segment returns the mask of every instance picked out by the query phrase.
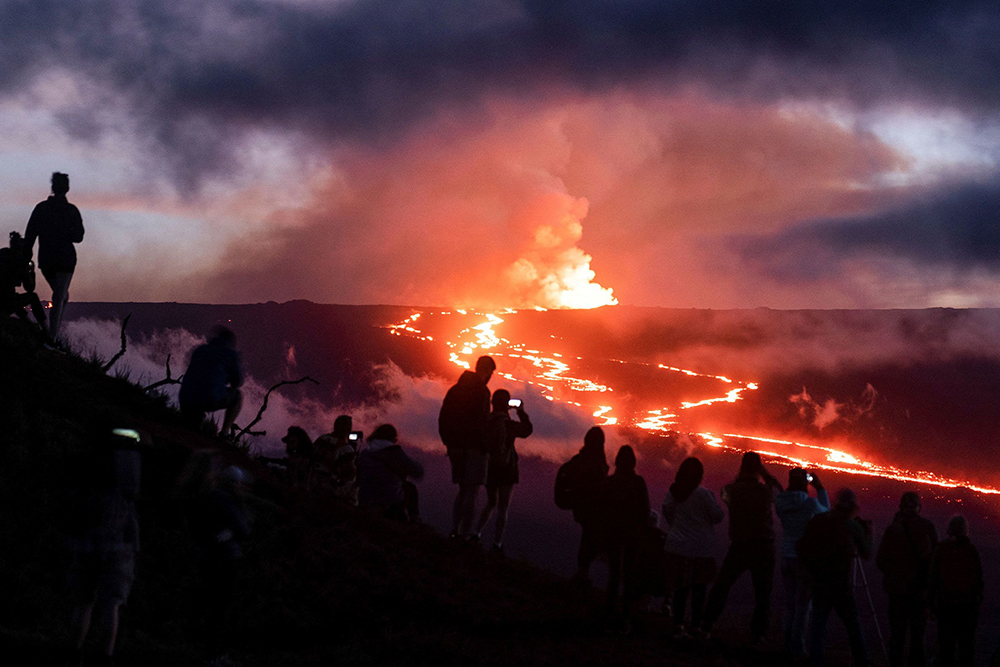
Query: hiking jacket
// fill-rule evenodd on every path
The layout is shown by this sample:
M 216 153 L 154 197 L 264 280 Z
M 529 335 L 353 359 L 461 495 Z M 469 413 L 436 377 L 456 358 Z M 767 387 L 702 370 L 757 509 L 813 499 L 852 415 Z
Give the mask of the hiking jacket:
M 802 537 L 797 544 L 797 555 L 800 563 L 810 575 L 813 587 L 821 590 L 842 592 L 849 589 L 851 584 L 851 571 L 856 557 L 868 558 L 872 555 L 873 543 L 870 529 L 859 520 L 850 518 L 840 507 L 832 510 L 815 515 L 808 523 Z
M 716 552 L 717 542 L 715 526 L 723 521 L 724 513 L 713 492 L 705 487 L 699 486 L 682 502 L 678 502 L 668 490 L 662 505 L 663 518 L 669 526 L 664 547 L 666 552 L 686 557 L 696 558 L 713 557 Z
M 50 195 L 48 199 L 36 205 L 29 219 L 24 237 L 28 248 L 33 248 L 36 237 L 39 241 L 38 268 L 44 272 L 73 272 L 76 266 L 77 258 L 74 244 L 83 241 L 84 229 L 81 215 L 76 206 L 68 202 L 64 195 Z
M 786 558 L 797 558 L 796 544 L 802 536 L 809 521 L 817 514 L 830 510 L 828 495 L 824 488 L 819 488 L 817 492 L 817 497 L 813 498 L 809 496 L 807 491 L 785 491 L 778 493 L 775 499 L 775 509 L 782 526 L 783 536 L 781 550 L 781 557 Z
M 359 489 L 358 501 L 361 507 L 389 507 L 404 500 L 403 482 L 408 478 L 421 479 L 424 473 L 422 465 L 408 456 L 398 444 L 385 440 L 369 440 L 365 448 L 358 454 L 357 469 Z
M 937 609 L 952 607 L 973 607 L 982 603 L 984 587 L 982 566 L 978 551 L 967 537 L 950 538 L 939 544 L 932 559 L 929 580 L 929 589 L 932 608 Z
M 243 384 L 244 378 L 240 354 L 220 340 L 216 339 L 198 347 L 192 354 L 190 363 L 182 380 L 179 396 L 179 402 L 184 405 L 196 406 L 217 404 L 225 399 L 229 387 L 238 388 Z
M 723 488 L 723 498 L 729 508 L 729 536 L 732 542 L 772 541 L 775 537 L 772 512 L 774 501 L 774 493 L 771 487 L 761 481 L 755 476 L 741 476 Z
M 471 371 L 464 371 L 454 386 L 448 390 L 439 413 L 439 435 L 448 450 L 468 448 L 486 450 L 485 440 L 488 420 L 490 412 L 490 391 L 479 375 Z
M 573 514 L 574 520 L 581 524 L 592 524 L 601 520 L 609 468 L 603 456 L 603 449 L 595 449 L 587 452 L 585 448 L 570 460 L 569 464 L 573 466 L 573 482 L 576 498 Z
M 487 486 L 503 486 L 519 483 L 519 473 L 518 456 L 515 445 L 516 438 L 528 438 L 533 433 L 533 427 L 527 414 L 523 412 L 519 415 L 520 421 L 511 420 L 508 412 L 492 412 L 490 418 L 491 429 L 495 426 L 493 422 L 498 422 L 503 434 L 496 449 L 490 452 L 488 467 Z
M 883 573 L 883 583 L 885 591 L 891 595 L 906 595 L 923 594 L 927 592 L 931 560 L 937 543 L 937 534 L 933 523 L 911 510 L 897 512 L 892 524 L 886 529 L 877 552 L 876 564 Z
M 632 470 L 617 471 L 607 479 L 605 487 L 605 521 L 606 535 L 612 539 L 637 540 L 649 522 L 650 507 L 647 487 L 644 479 Z

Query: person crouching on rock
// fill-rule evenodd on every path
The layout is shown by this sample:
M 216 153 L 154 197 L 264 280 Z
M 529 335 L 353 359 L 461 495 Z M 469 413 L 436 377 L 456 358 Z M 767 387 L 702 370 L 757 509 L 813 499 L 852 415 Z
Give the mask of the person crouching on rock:
M 357 465 L 359 488 L 359 506 L 374 509 L 389 518 L 401 521 L 417 521 L 419 517 L 419 504 L 416 486 L 409 479 L 419 480 L 423 478 L 423 466 L 406 454 L 398 442 L 397 430 L 392 425 L 382 424 L 369 436 L 366 447 L 358 454 Z

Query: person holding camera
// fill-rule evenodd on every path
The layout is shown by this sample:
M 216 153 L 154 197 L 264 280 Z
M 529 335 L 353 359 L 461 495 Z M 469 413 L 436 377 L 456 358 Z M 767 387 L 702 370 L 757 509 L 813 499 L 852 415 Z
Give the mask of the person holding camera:
M 869 559 L 873 551 L 872 522 L 858 517 L 859 506 L 854 491 L 844 488 L 837 493 L 835 504 L 830 511 L 818 514 L 811 519 L 797 545 L 797 555 L 811 582 L 813 614 L 809 646 L 810 662 L 813 667 L 822 667 L 827 623 L 830 613 L 835 611 L 845 625 L 855 667 L 869 666 L 869 657 L 861 625 L 859 613 L 853 590 L 851 574 L 857 558 Z
M 489 427 L 491 434 L 490 439 L 496 443 L 489 455 L 486 485 L 487 501 L 480 516 L 474 535 L 477 539 L 496 510 L 494 553 L 503 555 L 503 540 L 513 488 L 519 481 L 518 456 L 515 445 L 516 438 L 528 438 L 533 433 L 533 427 L 520 399 L 511 399 L 510 393 L 504 389 L 497 389 L 492 396 L 492 412 L 490 416 Z M 511 419 L 509 413 L 513 408 L 518 416 L 518 420 Z
M 936 530 L 932 522 L 920 516 L 921 504 L 920 496 L 913 490 L 902 495 L 898 512 L 884 534 L 876 554 L 876 564 L 883 574 L 883 585 L 889 599 L 889 620 L 890 624 L 889 653 L 890 667 L 902 667 L 908 634 L 910 639 L 909 664 L 913 667 L 922 667 L 926 664 L 925 637 L 929 603 L 928 592 L 931 561 L 938 542 Z
M 721 497 L 729 509 L 729 533 L 731 544 L 721 566 L 719 574 L 710 592 L 703 627 L 704 633 L 709 634 L 714 623 L 720 616 L 732 587 L 743 573 L 749 570 L 754 588 L 755 603 L 751 621 L 751 643 L 755 644 L 761 641 L 767 628 L 775 565 L 774 532 L 772 510 L 776 493 L 782 490 L 780 483 L 766 470 L 758 453 L 750 451 L 744 454 L 737 479 L 723 488 Z
M 77 207 L 67 201 L 66 195 L 70 187 L 68 174 L 54 171 L 51 178 L 51 196 L 35 206 L 29 219 L 24 236 L 28 252 L 32 252 L 35 240 L 39 240 L 38 266 L 52 290 L 52 305 L 49 330 L 52 337 L 56 338 L 59 332 L 63 313 L 69 297 L 69 288 L 77 262 L 74 244 L 82 242 L 84 235 L 84 229 L 81 215 Z
M 775 502 L 776 512 L 782 525 L 783 537 L 781 548 L 781 571 L 785 593 L 784 626 L 786 653 L 790 656 L 806 653 L 804 636 L 811 605 L 811 597 L 807 574 L 798 561 L 796 546 L 810 520 L 816 515 L 831 510 L 828 495 L 816 473 L 796 467 L 789 472 L 788 489 L 777 495 Z M 816 490 L 816 498 L 809 496 L 808 487 L 810 483 Z

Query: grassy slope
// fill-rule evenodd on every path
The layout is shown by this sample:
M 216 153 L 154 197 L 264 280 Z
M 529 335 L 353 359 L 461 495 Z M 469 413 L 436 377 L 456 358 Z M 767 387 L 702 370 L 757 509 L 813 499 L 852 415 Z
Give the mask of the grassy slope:
M 240 665 L 393 664 L 561 664 L 643 665 L 670 662 L 707 665 L 731 663 L 739 649 L 717 646 L 707 652 L 691 653 L 667 648 L 656 620 L 631 638 L 606 636 L 596 618 L 597 597 L 575 593 L 566 581 L 531 565 L 457 550 L 426 527 L 391 524 L 321 498 L 294 498 L 279 481 L 232 450 L 223 454 L 251 468 L 257 476 L 251 501 L 256 523 L 241 577 L 235 621 Z M 192 450 L 217 446 L 177 425 L 176 413 L 125 380 L 103 375 L 97 364 L 41 349 L 19 322 L 0 321 L 0 596 L 0 642 L 18 659 L 4 664 L 47 664 L 64 629 L 69 610 L 64 584 L 67 559 L 60 524 L 86 447 L 84 433 L 92 416 L 109 407 L 127 410 L 152 434 L 156 445 L 146 454 L 141 515 L 143 541 L 139 575 L 124 616 L 119 655 L 120 665 L 198 665 L 192 604 L 197 589 L 196 562 L 174 483 Z

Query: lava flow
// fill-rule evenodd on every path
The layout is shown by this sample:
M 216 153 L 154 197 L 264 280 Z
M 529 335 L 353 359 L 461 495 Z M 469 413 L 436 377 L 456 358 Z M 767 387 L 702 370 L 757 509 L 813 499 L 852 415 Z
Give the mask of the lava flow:
M 824 446 L 755 435 L 685 431 L 680 415 L 684 411 L 721 403 L 733 403 L 742 400 L 744 393 L 759 389 L 757 382 L 740 382 L 725 376 L 707 374 L 671 366 L 614 359 L 601 360 L 610 363 L 647 366 L 661 371 L 717 381 L 725 387 L 724 394 L 695 401 L 682 401 L 676 406 L 667 406 L 629 415 L 615 415 L 612 386 L 583 377 L 572 369 L 573 362 L 583 362 L 581 357 L 567 357 L 560 353 L 527 348 L 525 344 L 515 343 L 500 335 L 496 330 L 504 321 L 501 316 L 517 312 L 509 309 L 496 314 L 456 310 L 456 314 L 485 319 L 481 322 L 463 329 L 443 342 L 449 350 L 449 361 L 468 370 L 474 359 L 484 353 L 498 359 L 498 376 L 535 386 L 546 400 L 560 402 L 588 410 L 600 425 L 620 425 L 665 434 L 682 434 L 703 445 L 738 452 L 754 450 L 775 463 L 855 474 L 948 488 L 966 488 L 982 494 L 1000 494 L 1000 489 L 945 477 L 929 471 L 913 471 L 862 460 L 848 452 Z M 422 318 L 453 315 L 450 311 L 413 313 L 402 322 L 385 326 L 392 334 L 427 341 L 436 339 L 417 326 Z M 515 363 L 503 364 L 501 358 L 510 358 Z M 506 369 L 511 369 L 523 375 L 519 377 Z

